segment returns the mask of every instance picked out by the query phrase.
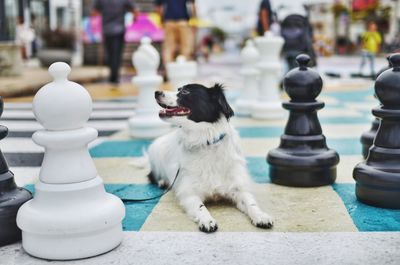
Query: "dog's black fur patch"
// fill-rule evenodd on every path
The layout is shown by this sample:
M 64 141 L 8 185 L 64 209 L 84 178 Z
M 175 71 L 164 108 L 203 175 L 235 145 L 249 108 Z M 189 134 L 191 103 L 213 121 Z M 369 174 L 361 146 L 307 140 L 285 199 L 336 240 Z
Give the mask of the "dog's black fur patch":
M 156 185 L 158 185 L 158 181 L 153 172 L 150 172 L 147 176 L 151 184 Z
M 191 110 L 191 112 L 187 118 L 195 122 L 206 122 L 213 123 L 219 120 L 222 113 L 228 120 L 235 114 L 232 109 L 228 103 L 223 92 L 223 88 L 221 84 L 216 84 L 212 87 L 208 88 L 202 85 L 198 84 L 188 84 L 179 89 L 178 97 L 177 102 L 179 106 L 185 107 Z

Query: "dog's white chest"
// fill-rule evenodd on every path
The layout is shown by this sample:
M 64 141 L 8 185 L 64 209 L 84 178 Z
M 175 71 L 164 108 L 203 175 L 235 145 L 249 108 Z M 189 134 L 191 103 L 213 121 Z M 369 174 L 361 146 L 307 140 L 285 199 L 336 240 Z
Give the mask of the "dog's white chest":
M 235 176 L 233 171 L 235 167 L 235 163 L 241 163 L 237 160 L 238 156 L 233 149 L 229 147 L 229 143 L 222 143 L 212 146 L 208 146 L 200 150 L 192 151 L 185 151 L 181 167 L 186 177 L 186 181 L 192 183 L 193 187 L 197 187 L 204 192 L 206 191 L 210 193 L 223 192 L 230 183 L 232 183 Z

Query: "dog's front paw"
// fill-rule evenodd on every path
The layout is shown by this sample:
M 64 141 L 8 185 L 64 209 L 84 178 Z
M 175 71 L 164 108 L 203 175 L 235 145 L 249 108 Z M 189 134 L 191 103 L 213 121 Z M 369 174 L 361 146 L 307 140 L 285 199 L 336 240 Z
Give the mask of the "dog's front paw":
M 267 229 L 272 228 L 274 222 L 272 217 L 267 214 L 263 212 L 262 212 L 258 214 L 251 220 L 252 224 L 256 226 L 257 227 Z
M 208 220 L 200 221 L 199 223 L 199 227 L 200 231 L 207 233 L 211 233 L 217 231 L 218 227 L 218 226 L 215 220 L 213 219 L 206 219 Z

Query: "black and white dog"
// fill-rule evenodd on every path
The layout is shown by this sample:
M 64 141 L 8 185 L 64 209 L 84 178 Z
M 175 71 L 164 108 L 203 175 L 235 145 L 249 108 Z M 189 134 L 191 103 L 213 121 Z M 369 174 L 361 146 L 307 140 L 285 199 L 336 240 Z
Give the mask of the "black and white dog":
M 155 140 L 148 149 L 148 158 L 151 166 L 150 181 L 163 187 L 168 187 L 174 182 L 173 189 L 180 204 L 191 218 L 198 224 L 201 231 L 206 232 L 214 232 L 218 228 L 216 220 L 212 217 L 203 203 L 208 200 L 214 200 L 222 197 L 233 201 L 237 208 L 247 215 L 255 226 L 263 228 L 271 228 L 274 220 L 266 213 L 261 210 L 250 190 L 251 181 L 247 171 L 245 160 L 239 147 L 239 138 L 237 132 L 229 123 L 229 119 L 235 114 L 227 102 L 221 85 L 217 84 L 210 89 L 198 84 L 190 84 L 181 88 L 176 92 L 164 92 L 158 91 L 154 94 L 158 104 L 163 108 L 158 115 L 164 120 L 178 126 L 174 131 Z

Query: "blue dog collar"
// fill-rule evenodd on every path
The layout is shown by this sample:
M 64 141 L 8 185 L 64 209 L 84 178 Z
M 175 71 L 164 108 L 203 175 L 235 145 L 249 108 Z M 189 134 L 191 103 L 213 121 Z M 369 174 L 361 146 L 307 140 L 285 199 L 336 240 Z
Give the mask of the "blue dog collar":
M 212 145 L 216 144 L 224 139 L 226 135 L 226 133 L 222 133 L 224 134 L 219 134 L 221 135 L 217 138 L 216 138 L 211 142 L 207 140 L 207 145 Z

